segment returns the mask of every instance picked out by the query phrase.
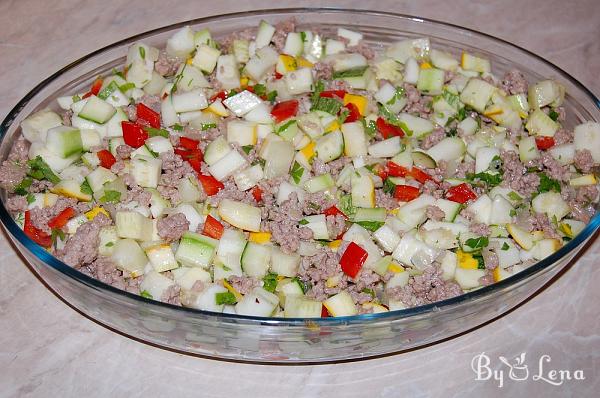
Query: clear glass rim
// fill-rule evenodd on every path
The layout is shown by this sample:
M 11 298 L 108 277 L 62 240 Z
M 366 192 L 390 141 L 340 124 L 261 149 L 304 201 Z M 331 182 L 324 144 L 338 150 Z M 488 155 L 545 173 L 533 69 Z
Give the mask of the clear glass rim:
M 79 283 L 118 295 L 137 302 L 177 312 L 183 315 L 220 318 L 231 321 L 254 322 L 266 325 L 281 326 L 305 326 L 307 322 L 321 326 L 331 326 L 350 323 L 370 323 L 396 320 L 434 312 L 443 312 L 443 308 L 488 296 L 499 290 L 515 285 L 549 268 L 568 255 L 597 231 L 600 226 L 600 213 L 597 213 L 579 234 L 556 252 L 522 271 L 506 279 L 456 297 L 416 307 L 386 312 L 339 317 L 317 318 L 284 318 L 262 317 L 212 312 L 174 305 L 153 300 L 119 289 L 86 275 L 56 258 L 26 236 L 10 215 L 3 203 L 0 199 L 0 220 L 6 231 L 39 260 Z M 519 51 L 546 64 L 592 99 L 598 109 L 600 109 L 600 100 L 590 90 L 569 74 L 557 66 L 528 50 L 491 35 L 449 23 L 397 13 L 359 9 L 348 9 L 332 7 L 283 8 L 258 10 L 248 12 L 238 12 L 205 17 L 182 22 L 147 31 L 116 42 L 92 52 L 65 66 L 44 80 L 27 93 L 8 114 L 0 126 L 0 143 L 4 137 L 16 116 L 35 95 L 64 73 L 92 58 L 119 46 L 151 34 L 156 34 L 193 24 L 197 24 L 247 16 L 287 14 L 305 14 L 322 12 L 348 14 L 358 14 L 388 17 L 441 26 L 494 41 Z

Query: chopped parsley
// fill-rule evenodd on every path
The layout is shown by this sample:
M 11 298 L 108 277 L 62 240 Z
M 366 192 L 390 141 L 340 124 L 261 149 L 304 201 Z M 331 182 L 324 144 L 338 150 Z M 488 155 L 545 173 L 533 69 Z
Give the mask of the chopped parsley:
M 340 111 L 342 107 L 342 103 L 334 98 L 324 97 L 318 96 L 316 100 L 314 101 L 310 111 L 321 111 L 326 112 L 332 115 L 337 115 L 339 111 Z
M 334 72 L 332 76 L 333 79 L 337 79 L 354 77 L 358 77 L 363 76 L 368 67 L 369 66 L 361 66 L 363 67 L 359 67 L 346 70 L 342 71 Z
M 302 31 L 301 30 L 300 35 L 301 40 L 303 43 L 306 42 L 307 38 L 307 36 L 306 32 Z
M 42 158 L 38 155 L 35 159 L 30 160 L 26 163 L 29 165 L 30 169 L 28 173 L 29 176 L 37 180 L 41 180 L 45 179 L 49 181 L 54 184 L 60 183 L 60 178 L 56 175 Z
M 473 257 L 478 263 L 478 269 L 484 270 L 486 269 L 485 264 L 485 262 L 482 255 L 480 254 L 476 254 L 478 255 L 473 255 Z
M 471 238 L 470 238 L 465 241 L 465 245 L 469 247 L 474 250 L 483 248 L 489 245 L 489 241 L 488 237 L 482 236 L 483 237 Z
M 65 239 L 65 233 L 59 228 L 55 228 L 51 230 L 51 240 L 54 246 L 56 244 L 59 238 L 62 241 L 66 240 Z
M 215 300 L 217 305 L 232 305 L 237 303 L 237 300 L 234 294 L 230 292 L 221 292 L 215 294 Z
M 554 110 L 550 110 L 548 114 L 548 115 L 552 120 L 556 122 L 557 121 L 559 117 L 559 113 Z
M 266 100 L 267 100 L 272 103 L 274 103 L 277 97 L 278 93 L 276 90 L 272 90 L 274 91 L 270 91 L 266 96 Z
M 110 247 L 114 246 L 114 242 L 109 242 L 105 244 L 105 247 Z
M 167 130 L 158 128 L 148 127 L 144 127 L 144 131 L 146 131 L 147 132 L 149 137 L 161 136 L 165 138 L 169 138 L 169 133 Z
M 296 184 L 300 182 L 305 170 L 297 161 L 294 161 L 294 163 L 291 169 L 290 174 Z
M 35 200 L 35 198 L 33 194 L 29 193 L 26 196 L 26 200 L 28 204 L 30 204 L 34 202 Z
M 185 128 L 181 125 L 177 123 L 172 126 L 173 131 L 174 130 L 179 131 L 183 131 L 184 129 Z
M 121 196 L 121 192 L 113 190 L 107 190 L 103 193 L 105 194 L 100 198 L 100 202 L 107 203 L 118 203 L 120 200 Z
M 372 232 L 373 232 L 377 230 L 383 226 L 384 222 L 380 221 L 359 221 L 355 223 Z
M 507 194 L 508 198 L 514 201 L 521 201 L 523 199 L 519 194 L 514 191 L 512 191 Z
M 261 97 L 267 94 L 267 89 L 265 85 L 261 84 L 257 84 L 253 86 L 254 93 L 258 96 Z
M 140 296 L 141 296 L 148 299 L 153 299 L 153 297 L 147 290 L 143 290 L 140 294 Z
M 399 87 L 395 89 L 395 92 L 391 99 L 386 102 L 386 105 L 391 105 L 395 104 L 397 100 L 401 100 L 404 96 L 405 95 L 405 91 L 404 88 L 400 87 Z
M 505 242 L 504 242 L 501 248 L 501 250 L 506 251 L 510 249 L 510 246 Z
M 377 131 L 376 122 L 373 120 L 368 120 L 368 121 L 364 118 L 360 119 L 366 134 L 370 137 L 374 137 L 375 136 Z
M 471 173 L 467 174 L 467 178 L 470 182 L 475 183 L 483 183 L 490 188 L 494 187 L 498 185 L 502 182 L 502 175 L 499 173 L 495 173 L 482 172 L 474 174 Z
M 350 114 L 350 112 L 348 109 L 344 108 L 343 108 L 339 115 L 337 119 L 338 124 L 342 125 Z
M 274 293 L 278 283 L 278 275 L 275 273 L 270 272 L 266 274 L 263 278 L 263 288 L 268 291 L 272 293 Z
M 542 193 L 552 191 L 561 193 L 561 187 L 559 181 L 550 177 L 545 173 L 541 172 L 537 174 L 540 178 L 540 183 L 538 189 L 538 193 Z
M 145 59 L 146 54 L 145 49 L 144 47 L 140 45 L 138 48 L 140 56 L 143 59 Z
M 31 185 L 33 181 L 34 180 L 30 177 L 25 177 L 20 183 L 16 185 L 14 189 L 14 193 L 22 196 L 27 195 L 28 191 L 27 190 Z
M 246 145 L 241 147 L 244 153 L 247 155 L 251 152 L 254 147 L 253 145 Z
M 298 222 L 301 225 L 305 225 L 309 223 L 310 222 L 305 219 L 303 219 Z
M 396 187 L 396 184 L 395 184 L 388 178 L 384 180 L 383 187 L 383 192 L 389 194 L 389 195 L 393 195 L 395 191 Z
M 397 115 L 392 112 L 383 105 L 379 104 L 379 112 L 381 116 L 385 119 L 387 123 L 401 128 L 408 136 L 412 136 L 413 133 L 404 122 L 399 119 Z
M 218 126 L 214 123 L 202 123 L 201 126 L 201 131 L 205 131 L 211 129 L 211 128 L 215 128 Z
M 85 194 L 92 195 L 93 193 L 93 192 L 89 183 L 87 179 L 84 179 L 83 183 L 80 186 L 80 191 Z
M 374 299 L 376 298 L 376 295 L 374 290 L 370 288 L 365 288 L 360 292 L 368 294 Z

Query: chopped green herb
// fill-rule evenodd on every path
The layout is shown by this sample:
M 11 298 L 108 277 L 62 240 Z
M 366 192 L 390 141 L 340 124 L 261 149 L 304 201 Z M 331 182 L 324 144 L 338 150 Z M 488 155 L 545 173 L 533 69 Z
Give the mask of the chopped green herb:
M 64 232 L 60 229 L 59 228 L 55 228 L 51 230 L 51 240 L 54 246 L 56 244 L 59 238 L 62 242 L 63 241 L 65 240 L 65 236 Z
M 94 194 L 93 193 L 93 192 L 89 183 L 85 178 L 83 182 L 80 186 L 80 189 L 82 193 L 90 195 Z
M 113 74 L 120 77 L 125 80 L 125 76 L 124 76 L 123 72 L 119 71 L 115 68 L 113 68 L 112 71 Z
M 242 149 L 246 155 L 247 155 L 251 152 L 254 147 L 253 145 L 244 145 L 246 146 L 242 146 Z
M 352 198 L 350 194 L 346 194 L 348 195 L 342 195 L 339 200 L 339 205 L 340 203 L 339 209 L 345 214 L 350 217 L 356 213 L 356 209 L 353 205 L 352 202 Z
M 538 175 L 540 178 L 540 183 L 538 189 L 538 193 L 548 192 L 550 191 L 561 192 L 561 188 L 560 184 L 558 180 L 553 179 L 546 174 L 542 172 L 538 173 Z
M 145 49 L 144 47 L 140 45 L 138 48 L 140 56 L 143 59 L 145 59 L 146 53 L 145 54 Z
M 277 134 L 279 134 L 283 132 L 289 128 L 292 125 L 297 122 L 295 119 L 291 119 L 283 124 L 284 125 L 279 126 L 277 130 Z
M 306 42 L 307 37 L 306 32 L 302 31 L 301 30 L 300 35 L 301 39 L 303 43 Z
M 272 103 L 276 100 L 278 93 L 276 90 L 272 90 L 274 91 L 269 92 L 266 97 L 267 100 Z
M 238 91 L 234 89 L 232 89 L 227 93 L 226 97 L 229 98 L 239 93 L 238 92 Z
M 105 244 L 105 247 L 110 247 L 114 246 L 114 242 L 109 242 Z
M 72 99 L 73 103 L 77 102 L 81 100 L 81 97 L 79 95 L 76 95 L 72 96 Z
M 374 120 L 368 120 L 364 118 L 360 118 L 361 122 L 365 131 L 365 132 L 370 138 L 375 136 L 377 132 L 376 123 Z
M 383 186 L 383 192 L 389 194 L 389 195 L 393 195 L 395 191 L 396 187 L 396 185 L 388 178 L 386 179 L 385 180 Z
M 517 215 L 517 213 L 515 209 L 511 209 L 509 212 L 509 214 L 512 218 L 513 217 Z
M 298 222 L 301 225 L 305 225 L 309 223 L 310 222 L 305 219 L 303 219 Z
M 501 248 L 501 250 L 506 251 L 510 249 L 510 246 L 505 242 L 504 242 Z
M 333 98 L 325 97 L 319 97 L 312 103 L 311 111 L 321 111 L 326 112 L 332 115 L 337 115 L 340 110 L 342 106 L 341 102 Z
M 549 111 L 548 115 L 553 121 L 557 121 L 559 117 L 559 113 L 554 110 L 550 110 L 550 113 Z
M 184 127 L 177 123 L 172 126 L 172 128 L 173 130 L 178 131 L 183 131 L 184 129 Z
M 28 204 L 30 204 L 34 202 L 35 200 L 35 198 L 33 194 L 29 193 L 26 196 L 26 200 Z
M 153 299 L 153 296 L 147 291 L 145 290 L 141 292 L 140 295 L 141 296 L 148 299 Z
M 258 164 L 259 165 L 264 168 L 266 161 L 264 159 L 260 158 L 259 158 L 255 160 L 250 164 L 253 166 Z
M 365 72 L 368 68 L 368 66 L 361 66 L 363 67 L 359 67 L 350 69 L 343 71 L 334 72 L 332 76 L 333 79 L 337 79 L 354 77 L 358 77 L 363 76 Z
M 473 257 L 478 263 L 478 267 L 476 268 L 484 270 L 486 269 L 484 260 L 482 255 L 478 254 L 479 255 L 473 255 Z
M 30 168 L 28 175 L 38 180 L 46 179 L 47 180 L 54 184 L 60 183 L 60 178 L 55 174 L 47 164 L 41 157 L 42 156 L 37 156 L 36 158 L 28 161 L 27 163 Z
M 348 109 L 344 108 L 343 108 L 339 115 L 337 119 L 338 124 L 342 125 L 350 114 L 350 112 Z
M 261 97 L 267 94 L 267 89 L 265 85 L 259 83 L 253 86 L 254 92 L 257 96 Z
M 368 294 L 374 299 L 376 298 L 376 295 L 374 290 L 370 288 L 365 288 L 360 292 Z
M 291 169 L 290 175 L 291 175 L 295 183 L 297 184 L 300 182 L 305 170 L 297 161 L 294 161 L 294 163 Z
M 303 294 L 305 294 L 307 290 L 308 291 L 311 286 L 309 282 L 305 282 L 299 278 L 297 277 L 293 277 L 290 283 L 297 283 L 300 287 L 302 291 Z
M 383 226 L 384 222 L 380 221 L 359 221 L 355 223 L 372 232 L 373 232 L 377 230 Z
M 397 115 L 392 112 L 383 105 L 379 104 L 378 106 L 380 115 L 385 119 L 387 123 L 401 128 L 408 136 L 412 136 L 413 133 L 411 129 L 409 129 L 407 125 L 399 119 Z
M 100 198 L 100 202 L 107 203 L 118 203 L 120 200 L 121 196 L 121 192 L 112 190 L 107 190 L 103 193 L 105 194 Z
M 30 177 L 25 177 L 20 183 L 16 185 L 14 189 L 14 193 L 22 196 L 27 195 L 28 191 L 27 190 L 31 185 L 33 181 L 34 180 Z
M 278 283 L 278 278 L 277 280 L 278 275 L 275 273 L 270 272 L 263 277 L 263 288 L 268 291 L 272 293 L 274 293 Z
M 230 292 L 221 292 L 215 294 L 215 300 L 217 305 L 233 305 L 237 303 L 237 300 L 234 294 Z
M 309 202 L 308 205 L 308 207 L 316 211 L 320 211 L 321 210 L 321 206 L 315 203 L 311 202 Z
M 325 87 L 324 83 L 322 80 L 318 80 L 314 85 L 314 87 L 313 92 L 311 96 L 311 100 L 312 104 L 315 104 L 318 100 L 320 98 L 320 94 L 324 91 Z
M 215 123 L 203 123 L 201 126 L 201 131 L 205 131 L 214 128 L 218 127 L 217 126 Z
M 508 198 L 514 201 L 521 201 L 523 199 L 519 194 L 514 191 L 512 191 L 507 194 Z
M 386 105 L 391 105 L 395 104 L 397 100 L 401 100 L 404 96 L 405 95 L 405 91 L 404 88 L 400 87 L 395 88 L 395 92 L 392 98 L 386 102 Z
M 484 183 L 490 188 L 494 187 L 498 185 L 502 182 L 502 175 L 499 173 L 495 173 L 481 172 L 476 174 L 468 173 L 466 177 L 470 182 L 475 183 Z
M 482 236 L 483 237 L 471 238 L 470 238 L 465 241 L 465 245 L 471 248 L 472 249 L 480 249 L 489 245 L 489 241 L 488 237 Z
M 149 137 L 161 136 L 165 138 L 169 138 L 169 133 L 167 130 L 158 128 L 148 127 L 144 127 L 144 131 L 146 131 L 147 132 Z

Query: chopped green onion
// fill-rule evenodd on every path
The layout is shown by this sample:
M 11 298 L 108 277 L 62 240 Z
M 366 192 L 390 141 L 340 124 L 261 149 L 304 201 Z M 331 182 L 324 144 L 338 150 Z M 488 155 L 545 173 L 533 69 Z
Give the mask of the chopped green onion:
M 237 303 L 237 300 L 234 294 L 230 292 L 221 292 L 215 294 L 215 300 L 217 305 L 232 305 Z

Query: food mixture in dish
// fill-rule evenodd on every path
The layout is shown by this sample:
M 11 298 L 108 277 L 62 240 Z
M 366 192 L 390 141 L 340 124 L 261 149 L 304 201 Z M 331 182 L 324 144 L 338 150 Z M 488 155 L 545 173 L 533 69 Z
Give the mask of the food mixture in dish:
M 72 267 L 103 282 L 147 298 L 203 310 L 261 316 L 292 317 L 343 316 L 400 309 L 436 302 L 503 280 L 555 252 L 585 227 L 598 200 L 598 173 L 600 161 L 600 123 L 589 122 L 566 128 L 563 85 L 550 79 L 529 83 L 518 69 L 496 77 L 487 58 L 465 51 L 459 57 L 432 47 L 427 37 L 405 40 L 371 48 L 360 33 L 341 28 L 331 34 L 297 29 L 292 19 L 273 26 L 263 20 L 257 29 L 243 30 L 218 42 L 207 30 L 180 29 L 161 50 L 139 42 L 130 47 L 124 67 L 97 78 L 88 91 L 57 99 L 62 111 L 40 110 L 21 122 L 22 135 L 0 168 L 0 185 L 10 193 L 5 204 L 29 238 Z

